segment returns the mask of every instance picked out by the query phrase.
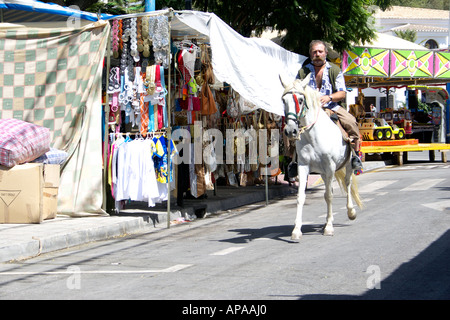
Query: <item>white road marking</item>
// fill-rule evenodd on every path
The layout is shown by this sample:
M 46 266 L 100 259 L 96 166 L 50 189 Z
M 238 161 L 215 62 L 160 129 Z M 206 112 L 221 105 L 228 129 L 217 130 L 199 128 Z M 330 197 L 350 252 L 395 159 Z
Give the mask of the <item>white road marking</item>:
M 226 255 L 239 250 L 243 249 L 245 247 L 229 247 L 229 248 L 221 250 L 211 254 L 209 255 L 221 256 Z
M 422 204 L 423 206 L 436 210 L 441 211 L 450 210 L 450 200 L 443 200 L 445 201 L 433 202 L 435 203 Z
M 381 181 L 376 181 L 366 185 L 362 186 L 361 187 L 359 192 L 362 193 L 370 193 L 382 188 L 386 187 L 398 181 L 399 180 L 379 180 Z
M 422 179 L 400 190 L 401 191 L 424 191 L 429 189 L 439 183 L 443 181 L 445 181 L 445 179 Z
M 327 217 L 327 214 L 323 214 L 323 215 L 318 216 L 318 218 L 323 218 Z M 338 212 L 333 212 L 333 216 L 337 215 L 338 214 L 340 213 Z
M 19 272 L 21 271 L 15 272 L 0 272 L 0 276 L 3 275 L 71 275 L 75 273 L 80 274 L 134 274 L 157 273 L 171 273 L 176 272 L 189 267 L 193 264 L 179 264 L 163 269 L 158 269 L 136 270 L 82 270 L 78 268 L 74 271 L 69 269 L 65 271 L 34 271 L 26 272 L 28 271 Z
M 277 237 L 278 236 L 282 234 L 280 233 L 272 233 L 265 235 L 261 237 L 254 239 L 257 240 L 270 240 Z

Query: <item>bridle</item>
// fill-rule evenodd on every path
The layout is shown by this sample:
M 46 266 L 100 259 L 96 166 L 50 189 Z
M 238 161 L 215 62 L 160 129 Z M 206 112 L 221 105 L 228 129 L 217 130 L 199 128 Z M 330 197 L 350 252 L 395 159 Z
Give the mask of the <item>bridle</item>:
M 295 93 L 291 92 L 287 92 L 290 93 L 292 93 L 295 105 L 296 113 L 288 112 L 286 116 L 286 121 L 288 120 L 292 120 L 299 125 L 300 119 L 304 117 L 306 114 L 306 110 L 309 109 L 305 99 L 304 102 L 304 106 L 301 111 L 300 109 L 300 105 L 297 97 Z
M 317 122 L 319 113 L 321 108 L 319 108 L 314 121 L 311 123 L 305 126 L 301 127 L 300 124 L 300 120 L 305 117 L 306 113 L 306 112 L 309 108 L 309 107 L 305 98 L 304 100 L 303 107 L 304 108 L 300 109 L 300 105 L 297 97 L 295 93 L 291 91 L 287 91 L 284 95 L 290 93 L 293 95 L 293 99 L 295 104 L 296 113 L 288 112 L 286 115 L 285 121 L 291 120 L 293 121 L 298 125 L 299 131 L 298 135 L 296 139 L 300 140 L 300 136 L 303 132 L 311 127 Z

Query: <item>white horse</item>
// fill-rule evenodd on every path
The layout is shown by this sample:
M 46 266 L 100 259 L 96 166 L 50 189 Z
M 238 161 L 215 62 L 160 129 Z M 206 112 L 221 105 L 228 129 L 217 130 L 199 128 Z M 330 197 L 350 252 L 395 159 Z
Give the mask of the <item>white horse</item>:
M 302 81 L 298 79 L 291 84 L 286 84 L 280 76 L 280 79 L 285 89 L 282 97 L 285 107 L 285 133 L 288 138 L 296 140 L 296 147 L 298 166 L 298 174 L 299 184 L 297 202 L 297 213 L 294 227 L 291 238 L 299 240 L 302 235 L 301 229 L 302 223 L 302 212 L 305 199 L 305 191 L 307 183 L 308 174 L 312 172 L 320 174 L 325 184 L 325 198 L 327 205 L 327 211 L 326 224 L 324 228 L 324 235 L 334 235 L 332 201 L 333 195 L 332 184 L 334 175 L 343 190 L 347 193 L 347 210 L 348 218 L 352 220 L 356 219 L 356 212 L 353 205 L 352 198 L 361 209 L 362 203 L 359 195 L 355 177 L 351 165 L 351 146 L 345 141 L 339 128 L 332 121 L 322 108 L 319 101 L 319 92 L 309 86 L 309 75 Z

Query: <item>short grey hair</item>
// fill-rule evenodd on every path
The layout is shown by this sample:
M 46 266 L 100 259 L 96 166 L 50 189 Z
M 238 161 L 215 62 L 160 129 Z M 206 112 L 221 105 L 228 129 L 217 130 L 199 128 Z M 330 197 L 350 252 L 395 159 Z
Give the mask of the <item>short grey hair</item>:
M 312 47 L 318 44 L 322 44 L 324 46 L 326 54 L 327 52 L 328 54 L 328 49 L 324 41 L 320 40 L 313 40 L 310 42 L 309 49 L 309 53 L 311 53 L 311 51 Z

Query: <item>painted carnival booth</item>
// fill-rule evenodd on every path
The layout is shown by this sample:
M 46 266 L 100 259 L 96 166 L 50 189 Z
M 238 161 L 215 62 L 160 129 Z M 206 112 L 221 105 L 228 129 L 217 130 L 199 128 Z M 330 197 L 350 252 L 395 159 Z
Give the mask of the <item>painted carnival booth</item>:
M 450 81 L 450 53 L 446 52 L 429 50 L 423 47 L 399 38 L 378 33 L 378 38 L 371 43 L 355 47 L 343 53 L 342 67 L 348 88 L 357 88 L 360 94 L 362 89 L 369 88 L 385 88 L 388 95 L 391 88 L 405 87 L 409 85 L 444 85 Z M 397 157 L 399 163 L 403 163 L 403 153 L 410 151 L 437 150 L 442 151 L 442 159 L 446 161 L 446 150 L 450 150 L 450 145 L 444 142 L 449 139 L 448 117 L 449 109 L 447 100 L 446 108 L 440 113 L 440 133 L 444 130 L 446 134 L 441 134 L 438 143 L 421 143 L 417 140 L 412 142 L 407 140 L 394 143 L 390 141 L 373 141 L 369 138 L 364 141 L 362 147 L 362 153 L 394 153 Z M 362 105 L 363 97 L 361 96 L 360 102 L 350 107 L 358 112 L 354 112 L 357 117 L 364 117 L 365 111 Z M 388 104 L 389 100 L 387 97 L 387 107 L 393 107 Z

